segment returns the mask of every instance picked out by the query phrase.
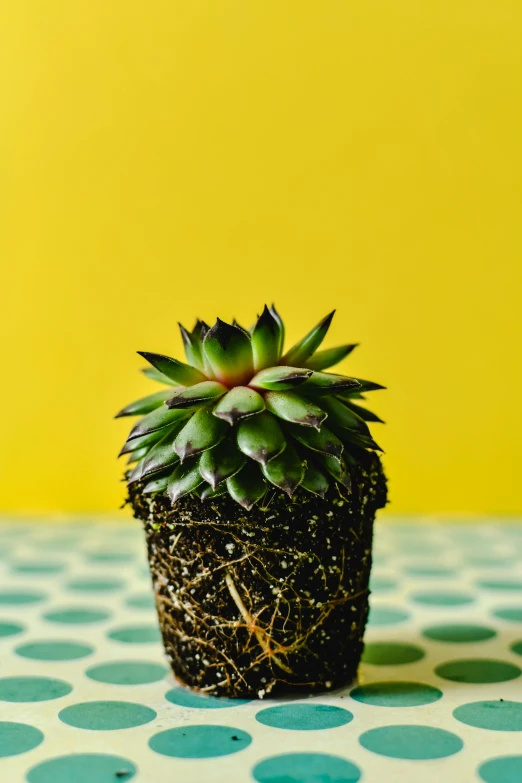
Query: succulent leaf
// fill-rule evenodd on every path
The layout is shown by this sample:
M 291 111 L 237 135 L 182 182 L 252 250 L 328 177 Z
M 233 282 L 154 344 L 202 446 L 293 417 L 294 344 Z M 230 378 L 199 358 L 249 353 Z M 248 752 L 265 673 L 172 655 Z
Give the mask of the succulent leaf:
M 204 372 L 204 368 L 202 352 L 202 345 L 201 340 L 198 334 L 189 333 L 181 323 L 178 323 L 188 364 L 203 372 Z
M 179 457 L 173 449 L 172 435 L 168 434 L 152 448 L 141 462 L 142 468 L 140 478 L 142 479 L 150 475 L 160 472 L 168 467 L 173 466 L 179 462 Z
M 213 411 L 214 416 L 227 421 L 229 425 L 233 426 L 241 420 L 261 412 L 265 409 L 265 403 L 262 396 L 253 389 L 245 386 L 237 386 L 232 389 L 218 402 Z
M 324 497 L 330 482 L 351 487 L 351 470 L 366 462 L 364 451 L 381 449 L 372 437 L 367 423 L 381 420 L 357 402 L 365 399 L 364 392 L 385 388 L 372 382 L 324 371 L 349 355 L 356 344 L 348 344 L 320 351 L 320 346 L 334 313 L 330 314 L 284 354 L 284 323 L 273 305 L 265 308 L 248 333 L 235 319 L 231 325 L 219 319 L 212 328 L 199 319 L 191 332 L 179 324 L 188 364 L 162 354 L 141 352 L 151 366 L 142 371 L 150 378 L 168 387 L 123 407 L 117 416 L 140 416 L 120 453 L 128 456 L 127 483 L 141 481 L 147 494 L 168 493 L 172 502 L 191 492 L 205 501 L 227 494 L 248 510 L 274 486 L 292 495 L 298 488 Z
M 344 458 L 339 460 L 327 455 L 321 455 L 319 459 L 322 465 L 329 474 L 349 490 L 351 489 L 351 476 L 347 468 Z
M 148 494 L 162 492 L 166 491 L 168 484 L 169 476 L 164 476 L 164 477 L 153 479 L 146 484 L 143 489 L 143 493 Z
M 180 408 L 189 408 L 198 407 L 221 397 L 228 392 L 227 387 L 220 383 L 215 381 L 204 381 L 175 393 L 169 397 L 165 404 L 169 409 Z
M 265 477 L 273 484 L 284 491 L 291 497 L 302 481 L 305 473 L 303 463 L 298 454 L 291 444 L 288 443 L 284 451 L 266 464 L 262 466 L 262 470 Z
M 323 498 L 327 491 L 329 484 L 328 480 L 326 477 L 316 466 L 309 463 L 306 468 L 304 476 L 301 485 L 306 490 Z M 333 460 L 338 464 L 337 460 Z
M 187 412 L 180 410 L 169 410 L 164 404 L 160 407 L 147 414 L 141 419 L 137 423 L 132 429 L 126 441 L 131 441 L 137 438 L 162 429 L 166 427 L 174 424 L 187 417 Z
M 365 421 L 370 422 L 380 423 L 384 423 L 383 420 L 371 411 L 364 407 L 356 404 L 351 401 L 344 400 L 345 405 L 349 408 L 361 418 Z
M 167 487 L 167 492 L 173 505 L 177 500 L 185 495 L 190 493 L 197 489 L 204 481 L 199 471 L 198 461 L 191 461 L 190 463 L 178 465 L 170 476 Z
M 338 428 L 352 430 L 364 435 L 370 435 L 369 428 L 365 421 L 341 401 L 332 397 L 330 398 L 324 398 L 322 402 L 329 416 L 329 427 L 337 431 Z
M 370 437 L 351 430 L 343 430 L 342 438 L 345 443 L 351 443 L 363 449 L 370 449 L 378 451 L 383 451 L 383 449 Z
M 320 394 L 336 394 L 343 391 L 352 389 L 359 392 L 359 383 L 356 379 L 340 375 L 314 371 L 312 375 L 306 380 L 301 390 L 306 393 L 310 392 Z
M 158 391 L 157 392 L 140 399 L 128 405 L 117 413 L 115 417 L 116 418 L 146 414 L 161 406 L 168 398 L 172 396 L 172 389 Z
M 173 432 L 176 426 L 172 425 L 169 429 L 165 429 L 155 430 L 145 435 L 141 436 L 129 441 L 126 441 L 118 456 L 122 456 L 126 454 L 133 453 L 140 450 L 145 447 L 149 448 L 160 440 L 169 432 Z
M 329 455 L 339 460 L 343 450 L 343 443 L 336 435 L 324 426 L 318 431 L 312 428 L 291 424 L 286 424 L 285 428 L 298 442 L 310 449 L 319 453 Z
M 312 371 L 308 369 L 288 366 L 277 366 L 262 370 L 255 375 L 250 381 L 249 386 L 253 388 L 277 391 L 292 389 L 306 382 L 312 375 Z
M 157 369 L 161 373 L 176 382 L 183 385 L 189 386 L 208 379 L 197 369 L 189 365 L 183 363 L 173 358 L 160 354 L 139 351 L 138 353 Z
M 139 461 L 147 454 L 150 449 L 151 448 L 146 446 L 136 449 L 135 451 L 131 452 L 129 457 L 126 464 L 131 464 L 131 463 Z
M 321 351 L 315 353 L 306 360 L 305 365 L 315 371 L 320 371 L 331 367 L 337 364 L 347 356 L 356 348 L 358 344 L 348 344 L 341 346 L 332 348 Z
M 205 336 L 203 343 L 203 351 L 218 381 L 230 386 L 240 385 L 249 380 L 253 372 L 253 358 L 250 337 L 238 327 L 228 324 L 220 319 L 217 319 L 216 323 Z
M 280 358 L 284 350 L 285 332 L 285 328 L 284 323 L 281 317 L 277 311 L 273 303 L 269 310 L 277 324 L 278 328 L 278 354 Z
M 248 462 L 239 473 L 228 479 L 226 483 L 228 491 L 231 497 L 248 511 L 250 511 L 254 504 L 263 498 L 266 492 L 266 483 L 258 466 Z
M 238 451 L 235 443 L 229 437 L 213 448 L 209 449 L 202 454 L 199 463 L 199 469 L 202 476 L 211 486 L 215 490 L 217 486 L 235 474 L 244 466 L 246 459 L 243 454 Z
M 248 457 L 262 464 L 266 464 L 284 450 L 286 442 L 283 432 L 276 419 L 272 414 L 265 411 L 255 416 L 240 422 L 237 429 L 237 443 L 240 450 Z
M 211 486 L 207 486 L 203 488 L 200 494 L 201 500 L 204 500 L 216 498 L 225 494 L 227 494 L 228 491 L 226 483 L 221 483 L 214 491 Z
M 273 314 L 265 305 L 262 315 L 258 319 L 253 329 L 251 338 L 254 364 L 255 372 L 278 364 L 280 353 L 280 326 Z
M 329 328 L 335 312 L 334 310 L 324 318 L 303 338 L 299 341 L 282 357 L 281 362 L 288 365 L 297 366 L 302 366 L 305 361 L 315 352 L 322 342 Z
M 387 388 L 377 383 L 361 379 L 352 379 L 357 381 L 359 385 L 353 391 L 357 394 L 352 394 L 348 391 L 343 391 L 341 395 L 338 395 L 343 397 L 348 396 L 348 398 L 362 394 L 370 391 L 379 390 L 383 390 Z
M 211 412 L 206 408 L 201 408 L 195 412 L 178 434 L 174 442 L 174 449 L 182 462 L 186 459 L 194 456 L 216 445 L 224 438 L 228 428 L 226 423 L 213 416 Z
M 267 410 L 283 420 L 305 426 L 319 429 L 324 421 L 327 417 L 327 413 L 307 399 L 294 392 L 278 392 L 270 391 L 265 394 L 265 403 Z
M 156 367 L 148 367 L 142 368 L 141 372 L 148 378 L 157 382 L 165 384 L 171 386 L 178 386 L 179 384 L 173 380 L 157 370 Z

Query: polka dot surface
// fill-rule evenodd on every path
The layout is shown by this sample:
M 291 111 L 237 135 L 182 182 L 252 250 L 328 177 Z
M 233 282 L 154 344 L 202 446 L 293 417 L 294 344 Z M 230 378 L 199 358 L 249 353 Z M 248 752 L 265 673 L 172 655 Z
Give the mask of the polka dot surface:
M 522 606 L 512 606 L 508 607 L 500 608 L 494 610 L 493 614 L 494 616 L 511 623 L 522 623 Z
M 82 753 L 52 758 L 30 769 L 27 775 L 27 783 L 112 783 L 131 780 L 136 775 L 136 766 L 126 758 L 106 754 L 88 753 Z
M 130 780 L 200 783 L 220 779 L 269 783 L 359 783 L 391 780 L 395 783 L 450 780 L 521 783 L 522 628 L 521 567 L 514 554 L 522 543 L 513 539 L 515 526 L 500 523 L 465 525 L 409 520 L 376 524 L 377 566 L 372 573 L 369 617 L 359 681 L 321 693 L 265 694 L 264 699 L 224 699 L 190 689 L 174 680 L 163 650 L 141 525 L 90 520 L 69 520 L 67 527 L 29 523 L 23 527 L 0 523 L 0 539 L 6 542 L 0 564 L 0 780 L 30 783 L 115 783 Z
M 0 678 L 0 701 L 15 702 L 37 702 L 50 700 L 60 698 L 68 694 L 72 691 L 72 686 L 68 683 L 64 681 L 47 677 L 18 676 Z
M 361 777 L 360 769 L 353 763 L 341 757 L 320 753 L 289 753 L 270 757 L 257 764 L 252 771 L 253 778 L 258 783 L 358 783 Z
M 423 634 L 426 638 L 437 641 L 453 643 L 470 643 L 484 641 L 492 638 L 496 636 L 496 630 L 485 626 L 469 624 L 451 624 L 449 625 L 436 625 L 427 627 L 423 630 Z
M 506 661 L 487 659 L 463 659 L 446 662 L 436 667 L 435 671 L 438 676 L 455 682 L 479 684 L 490 683 L 499 683 L 509 681 L 518 677 L 521 673 L 520 668 Z
M 24 644 L 16 648 L 15 652 L 20 656 L 31 659 L 49 661 L 67 661 L 85 657 L 91 655 L 94 650 L 92 646 L 69 641 L 42 641 Z
M 313 730 L 330 729 L 345 725 L 353 720 L 353 714 L 346 709 L 330 705 L 306 703 L 293 703 L 266 708 L 256 713 L 256 720 L 260 723 L 274 728 L 296 730 Z
M 246 732 L 236 728 L 220 725 L 207 725 L 203 724 L 169 729 L 153 735 L 149 741 L 149 745 L 152 750 L 162 755 L 171 757 L 196 759 L 211 758 L 237 753 L 247 747 L 252 741 L 252 737 Z
M 69 608 L 71 609 L 64 609 L 48 612 L 43 615 L 45 619 L 51 622 L 68 625 L 98 623 L 111 617 L 111 612 L 101 609 Z
M 423 760 L 443 758 L 459 752 L 463 746 L 463 742 L 456 734 L 442 729 L 421 725 L 395 725 L 379 727 L 370 730 L 361 735 L 360 740 L 361 745 L 368 750 L 383 756 L 399 759 Z
M 522 780 L 522 754 L 515 756 L 506 756 L 491 759 L 481 765 L 478 771 L 481 780 L 485 781 L 485 783 L 520 783 Z
M 412 663 L 419 660 L 424 657 L 425 653 L 423 649 L 414 645 L 391 642 L 366 643 L 362 658 L 363 662 L 379 666 L 388 666 Z
M 114 730 L 131 728 L 149 723 L 156 718 L 157 713 L 152 709 L 143 705 L 122 701 L 94 701 L 71 705 L 61 710 L 58 716 L 61 721 L 76 728 L 92 730 Z
M 475 727 L 499 731 L 522 731 L 522 702 L 517 702 L 501 699 L 491 701 L 483 701 L 464 704 L 456 708 L 453 712 L 454 717 L 463 723 Z
M 152 662 L 132 661 L 120 660 L 94 666 L 86 670 L 87 677 L 93 680 L 109 684 L 122 685 L 140 685 L 147 684 L 163 680 L 168 670 L 166 666 L 159 663 Z
M 394 707 L 415 707 L 433 703 L 441 698 L 443 694 L 439 689 L 423 683 L 413 682 L 390 681 L 388 682 L 378 682 L 360 686 L 351 691 L 351 697 L 360 702 L 373 706 Z
M 31 725 L 23 723 L 4 721 L 0 721 L 0 758 L 3 758 L 25 753 L 35 748 L 43 742 L 44 736 L 40 730 Z
M 124 627 L 114 630 L 108 633 L 108 637 L 116 641 L 128 644 L 133 644 L 157 642 L 162 638 L 157 625 L 150 625 L 140 625 Z
M 246 704 L 251 700 L 241 699 L 218 698 L 198 693 L 188 688 L 182 688 L 178 687 L 171 690 L 165 694 L 165 698 L 170 702 L 179 706 L 184 707 L 200 709 L 219 709 L 235 707 L 241 704 Z

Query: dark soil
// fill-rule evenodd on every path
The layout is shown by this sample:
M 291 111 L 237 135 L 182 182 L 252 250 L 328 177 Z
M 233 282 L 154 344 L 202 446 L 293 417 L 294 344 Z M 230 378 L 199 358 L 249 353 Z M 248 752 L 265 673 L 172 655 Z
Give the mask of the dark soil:
M 376 510 L 386 503 L 386 482 L 378 456 L 367 452 L 366 464 L 351 469 L 352 491 L 334 483 L 324 500 L 300 489 L 291 500 L 278 490 L 268 492 L 264 503 L 247 512 L 226 495 L 205 502 L 194 496 L 185 496 L 172 507 L 166 495 L 143 495 L 139 483 L 129 486 L 130 500 L 136 516 L 144 522 L 152 577 L 164 645 L 176 678 L 190 686 L 216 696 L 257 697 L 284 692 L 333 689 L 351 682 L 355 677 L 363 647 L 362 639 L 367 619 L 373 521 Z

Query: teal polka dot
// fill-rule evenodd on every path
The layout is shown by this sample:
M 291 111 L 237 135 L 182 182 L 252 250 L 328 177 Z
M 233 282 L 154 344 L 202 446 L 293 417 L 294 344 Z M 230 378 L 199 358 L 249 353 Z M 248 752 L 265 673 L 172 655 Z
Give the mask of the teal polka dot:
M 373 683 L 357 687 L 351 691 L 351 697 L 360 702 L 374 706 L 393 707 L 403 707 L 420 706 L 432 703 L 440 699 L 443 695 L 440 690 L 424 683 L 391 681 Z
M 64 563 L 56 563 L 44 561 L 45 562 L 24 562 L 17 563 L 12 566 L 12 572 L 27 575 L 36 575 L 40 576 L 51 575 L 62 572 L 65 568 Z
M 522 656 L 522 640 L 516 642 L 511 645 L 511 650 L 515 653 Z
M 474 727 L 499 731 L 522 731 L 522 702 L 500 700 L 480 701 L 461 705 L 453 711 L 453 716 L 461 722 Z
M 490 659 L 463 659 L 461 660 L 449 661 L 438 666 L 434 671 L 438 676 L 451 681 L 476 684 L 505 682 L 516 678 L 521 674 L 521 670 L 515 665 L 502 661 Z
M 370 583 L 370 590 L 373 592 L 385 592 L 393 590 L 397 587 L 397 581 L 389 577 L 381 576 L 371 576 Z
M 44 677 L 16 676 L 10 677 L 0 678 L 0 701 L 15 702 L 25 703 L 26 702 L 37 702 L 55 699 L 62 697 L 68 694 L 72 691 L 72 686 L 68 683 L 61 680 Z
M 522 780 L 522 756 L 505 756 L 492 759 L 482 764 L 478 771 L 481 778 L 486 783 L 520 783 Z
M 328 754 L 303 752 L 277 755 L 263 760 L 257 764 L 252 771 L 253 778 L 258 783 L 358 783 L 362 774 L 356 765 L 345 759 Z
M 22 657 L 38 660 L 51 661 L 63 661 L 74 660 L 85 657 L 92 654 L 95 650 L 91 646 L 74 642 L 64 641 L 40 641 L 25 644 L 16 648 L 15 652 Z
M 111 631 L 108 635 L 109 638 L 124 643 L 150 643 L 159 641 L 161 637 L 159 629 L 156 625 L 138 625 L 125 627 Z
M 522 591 L 522 581 L 512 580 L 480 580 L 477 584 L 480 588 L 489 590 L 502 591 Z
M 369 624 L 374 626 L 393 625 L 403 622 L 409 619 L 409 614 L 405 611 L 398 609 L 373 605 L 370 609 L 369 620 Z
M 496 631 L 488 627 L 471 624 L 451 624 L 447 625 L 436 625 L 423 629 L 423 635 L 427 638 L 437 641 L 453 643 L 465 643 L 478 642 L 490 639 L 496 636 Z
M 493 615 L 499 618 L 509 622 L 518 623 L 522 623 L 522 606 L 514 606 L 512 607 L 499 608 L 493 611 Z
M 70 705 L 60 711 L 58 717 L 63 723 L 78 728 L 90 730 L 100 730 L 105 731 L 131 728 L 146 724 L 155 719 L 157 714 L 154 710 L 143 705 L 122 701 L 94 701 Z
M 425 653 L 421 648 L 413 645 L 389 642 L 366 643 L 362 659 L 365 663 L 369 663 L 375 665 L 398 665 L 410 663 L 417 661 L 424 657 Z
M 18 755 L 29 751 L 40 745 L 44 738 L 43 732 L 34 727 L 25 723 L 9 722 L 0 722 L 0 758 L 3 758 Z
M 86 559 L 89 562 L 94 564 L 117 563 L 123 563 L 130 562 L 134 559 L 134 555 L 132 553 L 124 552 L 106 552 L 95 552 L 87 554 Z
M 183 726 L 165 730 L 152 736 L 149 741 L 149 745 L 152 750 L 162 755 L 179 758 L 210 758 L 229 755 L 242 750 L 250 745 L 252 738 L 247 732 L 228 726 L 204 724 Z
M 0 591 L 0 605 L 18 605 L 31 604 L 43 601 L 46 597 L 46 595 L 40 592 L 32 591 Z
M 80 544 L 80 540 L 76 537 L 74 538 L 55 538 L 39 541 L 34 545 L 40 550 L 65 551 L 67 552 L 75 549 Z
M 24 631 L 24 627 L 17 623 L 6 622 L 2 622 L 0 625 L 0 638 L 4 637 L 8 637 L 19 634 Z
M 511 558 L 490 556 L 472 556 L 466 558 L 466 562 L 470 565 L 479 568 L 490 568 L 503 567 L 510 564 L 513 560 Z
M 155 609 L 155 604 L 154 595 L 151 593 L 143 593 L 134 595 L 127 598 L 126 603 L 129 607 L 140 609 Z
M 455 576 L 455 571 L 452 569 L 440 567 L 410 567 L 405 569 L 405 573 L 409 576 L 417 578 L 446 578 Z
M 458 606 L 471 603 L 476 599 L 471 595 L 459 592 L 441 591 L 425 591 L 412 594 L 411 598 L 414 602 L 429 606 Z
M 123 580 L 111 579 L 82 578 L 71 581 L 67 584 L 67 588 L 72 591 L 83 592 L 111 592 L 120 589 L 124 586 Z
M 353 714 L 344 708 L 328 705 L 305 703 L 293 703 L 269 707 L 258 712 L 255 717 L 259 723 L 275 728 L 297 730 L 311 730 L 330 729 L 345 725 L 353 720 Z
M 88 624 L 102 621 L 107 619 L 112 615 L 109 611 L 98 609 L 74 608 L 67 609 L 55 610 L 44 614 L 43 616 L 47 621 L 63 624 Z
M 453 755 L 461 750 L 463 746 L 463 742 L 457 735 L 442 729 L 419 725 L 395 725 L 380 727 L 367 731 L 360 736 L 359 741 L 364 748 L 377 754 L 392 758 L 415 760 L 424 760 L 442 758 Z
M 52 758 L 32 768 L 27 775 L 28 783 L 78 783 L 123 783 L 133 778 L 136 773 L 136 766 L 129 760 L 125 758 L 106 754 L 87 754 L 75 754 Z
M 158 663 L 143 661 L 113 661 L 113 662 L 97 665 L 90 668 L 86 672 L 86 676 L 91 679 L 100 682 L 118 685 L 135 685 L 146 684 L 159 681 L 163 679 L 167 671 L 166 667 Z
M 176 687 L 165 694 L 166 699 L 170 702 L 183 707 L 206 709 L 212 709 L 234 707 L 244 704 L 249 703 L 249 699 L 232 699 L 221 697 L 214 697 L 195 692 L 187 688 Z

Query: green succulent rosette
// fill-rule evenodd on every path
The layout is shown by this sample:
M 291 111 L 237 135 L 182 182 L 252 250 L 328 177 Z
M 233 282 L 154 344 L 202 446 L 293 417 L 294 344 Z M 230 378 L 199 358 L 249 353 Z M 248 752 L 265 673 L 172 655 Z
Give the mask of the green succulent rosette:
M 143 370 L 144 374 L 167 387 L 127 406 L 116 417 L 139 416 L 119 455 L 129 455 L 128 483 L 144 481 L 144 493 L 167 493 L 173 503 L 186 494 L 195 493 L 204 501 L 227 493 L 247 510 L 263 499 L 271 487 L 279 488 L 291 497 L 298 487 L 323 497 L 332 481 L 350 488 L 350 467 L 362 460 L 362 451 L 381 450 L 372 437 L 367 423 L 382 421 L 361 404 L 367 392 L 385 387 L 365 380 L 325 372 L 353 351 L 355 343 L 318 351 L 334 315 L 333 311 L 291 348 L 284 352 L 284 323 L 274 307 L 266 307 L 250 331 L 218 319 L 212 328 L 200 320 L 190 332 L 180 325 L 187 363 L 158 353 L 139 352 L 151 365 Z

